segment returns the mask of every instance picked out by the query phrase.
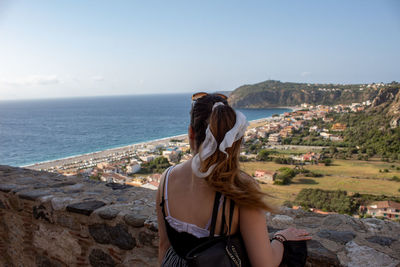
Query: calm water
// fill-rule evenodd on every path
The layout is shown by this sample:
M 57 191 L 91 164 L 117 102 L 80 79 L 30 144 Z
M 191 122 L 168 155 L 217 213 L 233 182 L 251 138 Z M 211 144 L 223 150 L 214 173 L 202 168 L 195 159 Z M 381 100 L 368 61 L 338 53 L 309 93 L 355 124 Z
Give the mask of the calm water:
M 186 133 L 189 121 L 190 101 L 190 94 L 175 94 L 173 95 L 152 95 L 63 99 L 19 101 L 8 101 L 0 102 L 0 164 L 19 166 L 107 149 Z M 242 110 L 249 120 L 254 120 L 289 111 L 288 109 L 265 109 L 251 110 Z

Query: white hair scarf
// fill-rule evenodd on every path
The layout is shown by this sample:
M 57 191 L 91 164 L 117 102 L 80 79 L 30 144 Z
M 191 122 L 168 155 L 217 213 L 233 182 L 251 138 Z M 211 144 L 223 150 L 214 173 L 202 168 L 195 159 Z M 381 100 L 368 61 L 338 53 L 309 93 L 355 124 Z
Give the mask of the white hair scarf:
M 192 160 L 191 167 L 192 165 L 192 170 L 197 177 L 203 178 L 209 176 L 213 170 L 216 166 L 216 164 L 211 165 L 205 173 L 200 171 L 201 162 L 209 157 L 214 154 L 218 146 L 217 142 L 210 129 L 208 125 L 206 131 L 206 135 L 205 139 L 200 148 L 200 152 L 195 155 Z M 231 147 L 233 143 L 241 138 L 244 134 L 249 124 L 248 123 L 245 116 L 239 111 L 235 111 L 236 115 L 236 121 L 234 127 L 226 133 L 222 141 L 219 146 L 219 150 L 224 153 L 227 157 L 230 155 L 226 152 L 226 148 Z M 221 102 L 216 102 L 213 106 L 212 111 L 219 105 L 225 105 Z

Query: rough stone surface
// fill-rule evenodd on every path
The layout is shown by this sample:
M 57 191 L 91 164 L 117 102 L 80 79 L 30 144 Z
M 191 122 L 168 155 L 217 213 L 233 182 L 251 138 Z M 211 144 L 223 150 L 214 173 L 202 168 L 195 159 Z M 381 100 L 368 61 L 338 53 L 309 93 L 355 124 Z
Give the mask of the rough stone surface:
M 5 192 L 9 192 L 17 187 L 16 185 L 12 184 L 0 184 L 0 191 Z
M 63 264 L 60 262 L 53 260 L 52 260 L 47 257 L 43 255 L 36 255 L 35 262 L 37 267 L 61 267 L 66 265 L 64 264 Z
M 136 241 L 131 235 L 128 231 L 128 229 L 125 225 L 119 224 L 115 226 L 110 226 L 106 224 L 96 224 L 92 225 L 89 225 L 89 230 L 90 234 L 94 239 L 97 243 L 104 244 L 111 244 L 116 246 L 121 249 L 128 250 L 133 249 L 136 245 Z
M 353 240 L 356 235 L 352 232 L 348 231 L 341 231 L 327 230 L 325 229 L 318 232 L 317 235 L 322 238 L 328 239 L 335 242 L 343 244 L 345 244 L 350 241 Z
M 49 229 L 45 224 L 39 224 L 39 229 L 34 233 L 32 242 L 34 247 L 48 252 L 50 256 L 52 256 L 55 258 L 63 258 L 64 262 L 68 264 L 73 264 L 76 257 L 77 257 L 81 254 L 82 250 L 77 239 L 67 230 L 62 228 L 56 229 Z
M 141 231 L 139 234 L 139 238 L 138 238 L 141 244 L 145 246 L 154 246 L 154 241 L 156 238 L 156 234 L 152 233 L 149 233 L 145 231 Z
M 330 215 L 323 219 L 323 225 L 326 226 L 338 226 L 343 223 L 343 219 L 342 216 L 338 215 L 334 214 L 336 215 Z
M 389 237 L 381 236 L 372 236 L 365 239 L 368 241 L 374 243 L 376 243 L 382 246 L 390 246 L 395 239 Z
M 42 219 L 48 222 L 52 222 L 52 217 L 50 213 L 46 210 L 45 206 L 41 205 L 37 206 L 35 206 L 33 207 L 33 211 L 32 213 L 34 218 L 37 219 Z
M 135 227 L 143 227 L 145 222 L 147 218 L 147 216 L 139 214 L 131 213 L 124 215 L 124 221 L 129 225 Z
M 44 190 L 35 190 L 31 191 L 25 191 L 18 194 L 20 198 L 30 200 L 35 200 L 40 197 L 50 194 L 50 191 Z
M 75 200 L 74 199 L 70 197 L 55 197 L 51 199 L 51 204 L 53 209 L 56 210 L 60 210 L 65 209 L 67 205 L 68 205 Z
M 350 260 L 346 264 L 346 266 L 368 266 L 391 267 L 396 267 L 400 262 L 400 261 L 394 259 L 383 253 L 377 251 L 369 247 L 365 246 L 361 246 L 356 243 L 352 241 L 347 244 L 346 247 L 347 258 Z
M 62 175 L 5 166 L 0 166 L 0 266 L 153 266 L 157 266 L 158 226 L 155 208 L 154 191 L 142 188 L 103 183 L 71 176 L 66 178 Z M 278 215 L 267 213 L 266 220 L 270 234 L 290 226 L 306 229 L 313 236 L 313 240 L 308 242 L 308 252 L 307 267 L 334 266 L 400 266 L 400 224 L 376 219 L 358 219 L 345 215 L 332 214 L 324 215 L 282 207 Z
M 273 224 L 279 228 L 286 228 L 293 225 L 294 224 L 294 220 L 293 218 L 286 215 L 276 215 L 272 220 Z
M 113 189 L 114 190 L 121 190 L 131 187 L 127 185 L 124 185 L 116 183 L 108 183 L 106 184 L 105 185 Z
M 120 211 L 117 209 L 109 207 L 107 207 L 107 208 L 99 210 L 98 210 L 97 214 L 103 219 L 108 220 L 114 219 L 118 214 Z
M 101 250 L 99 249 L 93 249 L 90 254 L 89 257 L 89 259 L 91 266 L 98 267 L 114 267 L 116 264 L 112 257 Z
M 93 211 L 105 205 L 105 203 L 101 201 L 95 200 L 91 201 L 89 201 L 72 204 L 68 205 L 67 207 L 67 211 L 72 212 L 78 213 L 86 215 L 90 215 Z
M 313 266 L 339 266 L 340 264 L 339 260 L 336 254 L 336 253 L 333 252 L 324 247 L 321 243 L 315 240 L 311 240 L 307 242 L 308 252 L 309 261 L 311 262 Z

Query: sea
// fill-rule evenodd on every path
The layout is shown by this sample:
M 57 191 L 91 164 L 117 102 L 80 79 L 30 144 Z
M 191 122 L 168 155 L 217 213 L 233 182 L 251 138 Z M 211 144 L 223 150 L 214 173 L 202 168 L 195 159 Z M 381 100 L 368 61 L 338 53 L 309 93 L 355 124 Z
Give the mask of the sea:
M 38 100 L 20 100 L 0 101 L 0 165 L 23 166 L 41 162 L 124 146 L 187 133 L 191 103 L 191 94 L 166 94 L 164 95 L 143 95 L 73 98 Z M 269 117 L 275 114 L 281 114 L 292 110 L 285 108 L 272 108 L 270 109 L 240 109 L 246 116 L 249 121 Z

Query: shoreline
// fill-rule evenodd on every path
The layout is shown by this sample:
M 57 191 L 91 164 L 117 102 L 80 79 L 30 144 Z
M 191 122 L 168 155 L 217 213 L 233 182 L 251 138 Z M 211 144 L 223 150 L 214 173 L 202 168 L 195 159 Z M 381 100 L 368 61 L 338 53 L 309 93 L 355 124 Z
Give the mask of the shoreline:
M 152 140 L 145 141 L 106 149 L 82 154 L 74 155 L 66 157 L 50 160 L 35 163 L 27 165 L 20 166 L 18 167 L 37 170 L 40 169 L 44 169 L 66 164 L 73 163 L 77 161 L 82 161 L 111 156 L 115 154 L 125 153 L 138 148 L 145 145 L 153 145 L 162 142 L 166 142 L 175 138 L 183 140 L 183 139 L 187 138 L 187 133 L 185 134 L 179 134 L 174 136 L 164 137 Z M 272 118 L 271 116 L 249 121 L 249 128 L 257 127 L 257 124 L 262 122 L 267 121 Z M 297 107 L 278 107 L 281 108 L 290 109 L 293 111 L 299 108 Z

